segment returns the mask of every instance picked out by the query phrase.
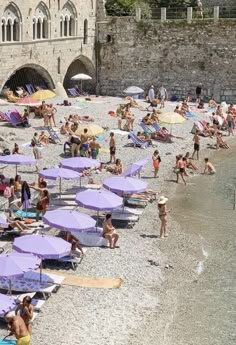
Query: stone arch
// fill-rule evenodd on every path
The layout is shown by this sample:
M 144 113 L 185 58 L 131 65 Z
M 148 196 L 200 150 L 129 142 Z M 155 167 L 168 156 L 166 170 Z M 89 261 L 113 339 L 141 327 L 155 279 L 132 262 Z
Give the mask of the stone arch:
M 33 64 L 26 64 L 20 66 L 13 71 L 10 72 L 5 80 L 1 86 L 1 92 L 4 87 L 9 88 L 13 91 L 14 91 L 18 88 L 16 87 L 21 87 L 21 86 L 25 88 L 26 84 L 30 84 L 34 86 L 45 87 L 52 90 L 54 87 L 54 83 L 52 78 L 48 71 L 43 67 L 41 65 Z M 36 87 L 35 90 L 36 92 Z
M 21 35 L 22 27 L 21 29 L 22 23 L 22 16 L 19 8 L 14 2 L 10 2 L 4 11 L 1 23 L 2 25 L 2 42 L 6 42 L 19 41 L 21 40 Z
M 80 55 L 73 60 L 68 67 L 65 75 L 63 84 L 66 89 L 73 86 L 79 82 L 72 81 L 71 78 L 75 75 L 81 73 L 88 74 L 94 79 L 84 82 L 84 85 L 87 91 L 95 91 L 95 87 L 96 71 L 93 62 L 87 57 L 83 55 Z
M 34 14 L 32 23 L 33 25 L 33 39 L 45 39 L 50 38 L 49 35 L 50 31 L 51 19 L 50 12 L 46 4 L 42 1 L 40 1 L 35 10 L 35 14 Z
M 64 5 L 61 11 L 60 20 L 60 33 L 61 37 L 74 36 L 78 35 L 77 34 L 77 11 L 75 6 L 73 2 L 69 0 L 64 4 Z

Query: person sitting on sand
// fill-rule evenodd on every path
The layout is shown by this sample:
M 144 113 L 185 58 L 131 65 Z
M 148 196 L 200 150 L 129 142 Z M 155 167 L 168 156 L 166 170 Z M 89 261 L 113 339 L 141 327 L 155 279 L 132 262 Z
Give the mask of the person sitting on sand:
M 88 116 L 81 116 L 77 114 L 72 115 L 71 113 L 68 118 L 66 116 L 65 119 L 66 121 L 73 122 L 77 122 L 81 121 L 88 122 L 93 122 L 94 120 Z
M 109 167 L 108 166 L 107 171 L 112 173 L 116 175 L 118 175 L 122 174 L 123 170 L 123 166 L 121 161 L 120 159 L 116 159 L 115 165 L 114 169 L 113 167 Z
M 217 149 L 222 148 L 228 149 L 230 148 L 228 144 L 224 141 L 222 137 L 222 133 L 218 132 L 217 135 L 216 140 L 217 138 L 217 142 L 216 147 Z
M 216 131 L 214 127 L 210 126 L 210 125 L 209 121 L 208 124 L 207 122 L 205 126 L 204 124 L 204 127 L 203 132 L 202 132 L 205 137 L 210 136 L 211 138 L 215 135 Z
M 151 115 L 149 112 L 144 118 L 143 116 L 142 122 L 146 125 L 152 125 L 154 121 L 151 119 Z
M 75 236 L 70 233 L 72 232 L 65 232 L 64 240 L 70 243 L 71 243 L 71 248 L 72 254 L 78 255 L 77 254 L 76 249 L 79 249 L 80 253 L 81 251 L 82 257 L 84 254 L 83 250 L 79 241 Z
M 160 122 L 157 109 L 153 109 L 153 111 L 150 118 L 152 122 L 160 123 L 158 122 Z
M 111 249 L 119 248 L 116 245 L 117 242 L 119 238 L 119 235 L 117 234 L 115 229 L 112 224 L 112 216 L 111 214 L 107 214 L 103 223 L 103 231 L 102 236 L 109 241 L 110 250 Z
M 69 134 L 69 128 L 70 130 L 69 122 L 67 121 L 61 126 L 60 130 L 60 134 L 62 135 L 66 135 Z
M 24 321 L 28 331 L 31 336 L 32 333 L 32 321 L 31 321 L 33 317 L 34 308 L 32 304 L 32 298 L 29 296 L 25 296 L 20 304 L 19 303 L 17 307 L 15 310 L 15 315 L 20 315 Z
M 4 316 L 5 320 L 8 326 L 8 330 L 10 330 L 9 336 L 15 335 L 13 336 L 15 336 L 17 340 L 16 345 L 30 345 L 31 339 L 30 335 L 23 319 L 21 316 L 17 315 L 14 316 L 12 313 L 9 313 Z
M 12 154 L 21 154 L 19 150 L 19 145 L 16 143 L 14 143 L 14 148 L 13 146 Z
M 215 168 L 211 162 L 210 163 L 208 158 L 206 158 L 204 159 L 205 163 L 205 166 L 203 174 L 208 174 L 206 173 L 210 174 L 214 174 L 216 173 L 216 169 Z
M 180 110 L 179 105 L 177 105 L 174 111 L 174 112 L 180 114 L 178 115 L 184 116 L 184 113 L 186 113 L 182 110 Z
M 47 145 L 49 144 L 49 136 L 46 135 L 44 131 L 41 131 L 41 132 L 38 139 L 39 139 L 40 144 Z
M 186 162 L 186 168 L 191 168 L 195 170 L 198 170 L 198 168 L 194 162 L 193 164 L 193 160 L 192 162 L 190 155 L 190 152 L 187 152 L 184 158 L 185 158 Z
M 92 159 L 96 159 L 98 155 L 99 151 L 99 150 L 101 147 L 97 141 L 96 142 L 96 137 L 93 137 L 91 141 L 89 143 L 89 154 Z
M 159 218 L 161 222 L 160 234 L 160 238 L 162 239 L 166 237 L 168 237 L 167 228 L 167 214 L 171 211 L 167 209 L 166 203 L 168 200 L 168 198 L 161 196 L 159 200 L 157 205 L 159 213 Z
M 138 104 L 139 103 L 135 100 L 134 99 L 134 98 L 130 96 L 126 96 L 128 97 L 125 97 L 125 101 L 130 101 L 130 107 L 142 109 L 140 108 L 144 108 L 142 106 Z

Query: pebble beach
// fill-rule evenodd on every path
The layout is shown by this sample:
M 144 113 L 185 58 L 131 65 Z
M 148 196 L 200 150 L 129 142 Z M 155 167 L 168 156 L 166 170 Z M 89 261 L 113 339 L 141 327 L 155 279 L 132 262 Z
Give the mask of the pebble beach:
M 49 298 L 33 324 L 32 345 L 60 344 L 65 345 L 83 344 L 88 345 L 130 345 L 153 344 L 171 345 L 168 340 L 168 331 L 173 321 L 177 299 L 173 286 L 196 279 L 196 266 L 200 243 L 198 237 L 191 237 L 182 232 L 180 226 L 171 215 L 168 220 L 169 238 L 161 241 L 159 235 L 160 222 L 158 216 L 156 201 L 149 203 L 133 228 L 118 228 L 120 248 L 113 250 L 102 248 L 88 248 L 85 256 L 76 271 L 59 269 L 60 273 L 89 277 L 122 278 L 121 288 L 115 289 L 103 289 L 63 286 Z M 154 180 L 152 161 L 146 164 L 141 174 L 142 179 L 148 182 L 148 187 L 169 198 L 169 208 L 176 191 L 176 176 L 173 171 L 176 155 L 193 150 L 193 136 L 190 132 L 194 122 L 199 119 L 209 120 L 206 114 L 194 111 L 195 116 L 178 125 L 172 125 L 172 133 L 184 139 L 174 139 L 172 144 L 154 141 L 156 148 L 149 147 L 145 149 L 131 147 L 127 132 L 122 135 L 115 132 L 117 148 L 116 157 L 121 159 L 124 167 L 147 156 L 151 156 L 154 150 L 158 149 L 162 160 L 158 177 Z M 72 114 L 87 115 L 93 118 L 95 123 L 105 128 L 100 143 L 103 149 L 97 158 L 102 162 L 109 162 L 109 133 L 117 128 L 117 119 L 108 115 L 109 110 L 115 111 L 119 104 L 124 103 L 124 99 L 111 97 L 98 97 L 89 102 L 83 103 L 87 108 L 57 106 L 56 121 L 58 129 L 65 116 Z M 0 147 L 12 150 L 14 143 L 18 143 L 23 154 L 32 155 L 32 149 L 24 145 L 30 142 L 35 131 L 43 130 L 41 119 L 34 119 L 31 114 L 30 128 L 14 128 L 0 121 Z M 42 158 L 39 163 L 39 169 L 57 166 L 63 158 L 63 147 L 66 137 L 60 136 L 62 143 L 50 144 L 42 150 Z M 208 148 L 210 144 L 215 144 L 217 139 L 201 138 L 199 170 L 187 178 L 187 187 L 180 180 L 179 193 L 194 182 L 194 177 L 200 175 L 203 169 L 205 153 L 209 156 L 215 151 Z M 36 182 L 37 178 L 34 167 L 19 167 L 19 174 L 29 182 Z M 132 108 L 135 118 L 135 131 L 140 130 L 139 124 L 146 111 Z M 111 174 L 103 171 L 99 174 L 93 174 L 95 181 L 102 181 Z M 9 166 L 2 171 L 7 176 L 14 177 L 16 168 Z M 63 190 L 74 188 L 75 182 L 63 181 Z M 176 103 L 167 102 L 164 112 L 175 110 Z M 0 338 L 4 337 L 7 333 L 5 326 L 0 324 Z M 16 106 L 8 104 L 0 107 L 3 112 Z M 138 101 L 144 108 L 148 105 L 144 102 Z M 54 193 L 59 189 L 55 182 Z M 24 107 L 17 107 L 21 112 Z

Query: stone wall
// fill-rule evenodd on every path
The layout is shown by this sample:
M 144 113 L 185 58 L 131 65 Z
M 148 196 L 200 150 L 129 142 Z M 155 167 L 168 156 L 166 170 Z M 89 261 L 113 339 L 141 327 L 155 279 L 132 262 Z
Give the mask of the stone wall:
M 60 21 L 61 11 L 64 5 L 69 2 L 66 0 L 54 1 L 45 0 L 44 2 L 48 9 L 50 18 L 50 33 L 48 39 L 33 40 L 33 19 L 37 5 L 39 4 L 39 0 L 30 0 L 26 1 L 18 0 L 13 1 L 18 7 L 22 19 L 21 30 L 21 42 L 2 42 L 2 29 L 0 25 L 0 48 L 1 52 L 0 61 L 0 89 L 1 91 L 7 79 L 23 66 L 33 67 L 38 72 L 46 78 L 48 83 L 52 85 L 59 81 L 63 83 L 67 71 L 72 62 L 76 59 L 82 61 L 77 66 L 82 68 L 79 70 L 71 70 L 78 73 L 85 72 L 92 74 L 95 78 L 95 33 L 96 11 L 96 0 L 76 0 L 68 1 L 75 7 L 76 13 L 76 35 L 71 37 L 60 37 Z M 5 9 L 9 2 L 5 0 L 0 0 L 0 18 L 2 18 Z M 84 20 L 88 19 L 88 39 L 86 45 L 84 41 Z M 58 66 L 58 58 L 60 61 L 60 69 Z M 60 9 L 57 7 L 60 2 Z
M 180 98 L 188 94 L 194 95 L 196 86 L 199 82 L 203 83 L 204 92 L 206 97 L 212 96 L 219 101 L 236 101 L 236 21 L 221 21 L 217 23 L 201 21 L 190 24 L 180 21 L 175 21 L 163 23 L 152 21 L 135 22 L 134 18 L 129 17 L 125 18 L 107 18 L 107 23 L 100 23 L 97 47 L 99 67 L 98 73 L 100 89 L 103 94 L 122 95 L 122 91 L 127 87 L 133 85 L 139 86 L 147 90 L 152 83 L 157 87 L 162 83 L 167 87 L 170 96 L 175 95 Z
M 236 1 L 234 0 L 202 0 L 203 6 L 236 6 Z

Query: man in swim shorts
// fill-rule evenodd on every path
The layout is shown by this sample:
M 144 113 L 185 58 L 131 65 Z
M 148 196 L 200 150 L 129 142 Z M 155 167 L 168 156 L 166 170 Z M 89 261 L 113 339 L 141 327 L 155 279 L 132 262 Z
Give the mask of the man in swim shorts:
M 197 129 L 193 139 L 194 145 L 194 151 L 192 155 L 192 159 L 194 159 L 194 156 L 196 152 L 197 154 L 197 160 L 199 160 L 199 155 L 200 145 L 200 141 L 199 132 Z
M 85 127 L 84 132 L 81 136 L 81 149 L 85 156 L 88 157 L 89 148 L 88 139 L 88 129 L 86 128 Z
M 9 313 L 5 315 L 5 320 L 7 323 L 10 330 L 10 332 L 9 336 L 12 335 L 14 335 L 15 336 L 17 340 L 16 345 L 30 345 L 30 335 L 28 331 L 24 321 L 21 316 L 17 315 L 15 316 L 10 313 Z

